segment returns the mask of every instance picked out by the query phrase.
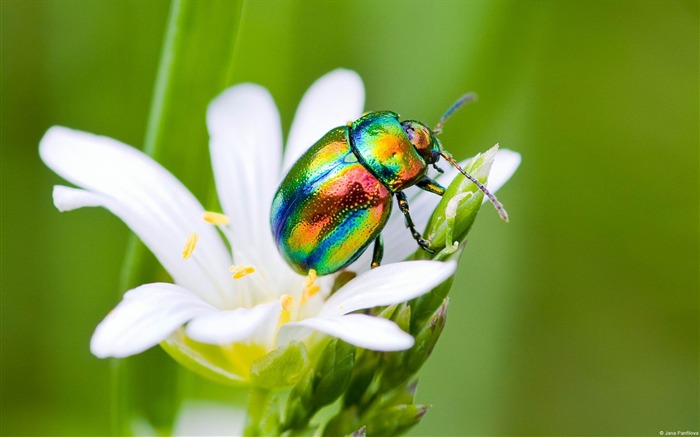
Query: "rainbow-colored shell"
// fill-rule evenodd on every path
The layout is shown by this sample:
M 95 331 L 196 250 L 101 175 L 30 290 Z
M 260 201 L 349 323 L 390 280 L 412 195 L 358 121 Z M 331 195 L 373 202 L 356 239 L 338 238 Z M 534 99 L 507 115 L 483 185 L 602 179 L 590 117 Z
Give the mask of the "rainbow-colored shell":
M 384 111 L 368 113 L 351 124 L 332 129 L 311 147 L 292 167 L 275 194 L 271 209 L 271 227 L 274 239 L 282 255 L 297 272 L 305 275 L 312 268 L 320 275 L 329 274 L 344 268 L 356 260 L 379 235 L 386 223 L 390 214 L 393 194 L 416 183 L 426 174 L 427 164 L 412 143 L 395 113 Z

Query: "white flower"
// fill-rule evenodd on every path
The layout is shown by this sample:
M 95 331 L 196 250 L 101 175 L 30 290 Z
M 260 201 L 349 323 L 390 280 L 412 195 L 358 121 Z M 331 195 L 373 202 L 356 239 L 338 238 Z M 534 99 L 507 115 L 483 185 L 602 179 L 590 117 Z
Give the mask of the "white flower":
M 316 278 L 312 271 L 307 278 L 294 273 L 277 251 L 269 227 L 269 209 L 274 192 L 286 171 L 306 149 L 331 128 L 361 116 L 365 94 L 360 77 L 350 70 L 336 70 L 320 78 L 306 93 L 299 106 L 282 157 L 282 135 L 278 111 L 268 91 L 254 84 L 241 84 L 228 89 L 212 102 L 207 115 L 212 162 L 220 204 L 231 223 L 215 226 L 202 220 L 205 210 L 193 195 L 170 173 L 145 154 L 115 140 L 62 127 L 51 127 L 40 142 L 40 156 L 51 169 L 80 188 L 54 187 L 54 203 L 61 212 L 87 206 L 103 206 L 123 220 L 153 252 L 175 283 L 150 283 L 128 291 L 121 302 L 98 326 L 91 341 L 91 350 L 97 357 L 127 357 L 159 344 L 184 365 L 221 381 L 246 381 L 249 377 L 250 364 L 276 347 L 292 340 L 309 340 L 310 331 L 319 331 L 364 348 L 387 351 L 407 349 L 414 339 L 389 320 L 362 314 L 355 311 L 403 302 L 416 297 L 438 285 L 454 273 L 455 264 L 430 261 L 392 262 L 404 259 L 417 249 L 399 214 L 394 214 L 384 231 L 386 246 L 383 266 L 368 271 L 370 262 L 364 255 L 350 269 L 361 274 L 331 295 L 334 275 Z M 519 163 L 519 155 L 501 150 L 492 171 L 491 186 L 493 191 L 508 179 Z M 411 199 L 411 210 L 418 227 L 424 227 L 439 197 L 416 190 Z M 447 172 L 444 181 L 456 172 Z M 233 264 L 234 279 L 228 269 Z M 185 256 L 182 248 L 189 241 Z

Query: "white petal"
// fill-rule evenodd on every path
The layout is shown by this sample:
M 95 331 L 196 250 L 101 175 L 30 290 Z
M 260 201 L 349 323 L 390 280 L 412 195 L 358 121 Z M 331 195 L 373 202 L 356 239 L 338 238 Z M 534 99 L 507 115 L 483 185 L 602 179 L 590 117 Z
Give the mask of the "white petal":
M 52 194 L 55 207 L 61 212 L 65 212 L 84 207 L 104 207 L 105 197 L 86 190 L 57 185 L 55 185 Z
M 338 69 L 328 73 L 317 80 L 304 95 L 298 107 L 289 135 L 286 146 L 283 168 L 285 173 L 304 152 L 332 128 L 343 125 L 358 118 L 362 113 L 364 105 L 364 87 L 361 79 L 358 74 L 350 70 Z
M 335 316 L 349 313 L 357 310 L 404 302 L 419 296 L 425 293 L 441 283 L 454 274 L 456 264 L 453 260 L 449 262 L 427 261 L 407 261 L 393 264 L 385 264 L 362 274 L 346 284 L 328 299 L 319 313 L 321 317 Z
M 286 267 L 274 244 L 269 225 L 271 202 L 279 181 L 282 146 L 282 136 L 279 114 L 272 98 L 265 88 L 252 84 L 242 84 L 230 88 L 217 97 L 209 106 L 207 114 L 207 124 L 211 138 L 210 149 L 217 190 L 222 207 L 231 220 L 229 229 L 235 251 L 247 255 L 247 261 L 255 265 L 256 269 L 266 272 L 273 272 Z
M 150 249 L 178 284 L 198 293 L 212 303 L 220 303 L 231 291 L 232 286 L 227 273 L 230 256 L 217 231 L 201 219 L 203 208 L 194 197 L 174 176 L 145 154 L 113 139 L 60 127 L 53 127 L 47 131 L 40 144 L 40 155 L 46 164 L 65 179 L 88 190 L 86 191 L 57 187 L 54 193 L 54 200 L 58 209 L 67 210 L 85 206 L 104 206 L 124 221 Z M 182 261 L 181 254 L 188 235 L 196 231 L 199 236 L 199 243 L 191 259 Z
M 400 329 L 395 323 L 386 319 L 360 314 L 350 314 L 336 317 L 319 317 L 306 319 L 301 321 L 284 325 L 281 330 L 292 330 L 296 327 L 305 327 L 320 331 L 343 340 L 349 343 L 366 349 L 382 351 L 394 351 L 408 349 L 413 345 L 414 341 L 413 337 Z
M 204 343 L 221 345 L 244 340 L 265 329 L 270 320 L 279 317 L 281 306 L 279 300 L 265 304 L 258 305 L 252 308 L 240 308 L 230 311 L 221 311 L 205 314 L 192 320 L 187 326 L 186 331 L 188 336 L 197 341 Z
M 510 179 L 521 163 L 521 156 L 519 153 L 506 149 L 499 149 L 494 159 L 488 180 L 488 187 L 490 191 L 494 193 L 499 189 Z M 488 199 L 483 199 L 485 203 Z
M 99 358 L 112 357 L 122 358 L 142 352 L 159 343 L 192 318 L 217 311 L 193 293 L 177 285 L 164 283 L 142 285 L 126 293 L 123 299 L 117 306 L 98 326 L 91 340 L 91 352 Z

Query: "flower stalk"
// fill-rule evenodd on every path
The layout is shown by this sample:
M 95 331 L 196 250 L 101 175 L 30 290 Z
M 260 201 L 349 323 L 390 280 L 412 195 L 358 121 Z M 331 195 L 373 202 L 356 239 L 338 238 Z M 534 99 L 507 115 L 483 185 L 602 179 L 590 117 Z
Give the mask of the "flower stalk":
M 279 413 L 277 405 L 277 399 L 272 390 L 258 387 L 252 387 L 249 391 L 247 414 L 244 432 L 244 436 L 264 436 L 276 434 L 279 427 Z

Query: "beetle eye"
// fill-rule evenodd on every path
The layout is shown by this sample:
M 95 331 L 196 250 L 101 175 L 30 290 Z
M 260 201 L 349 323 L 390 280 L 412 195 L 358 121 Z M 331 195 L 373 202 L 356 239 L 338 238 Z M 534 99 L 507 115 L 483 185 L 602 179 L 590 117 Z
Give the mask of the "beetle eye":
M 430 164 L 436 161 L 433 151 L 434 146 L 432 143 L 431 133 L 429 129 L 421 123 L 416 121 L 405 121 L 401 123 L 404 131 L 406 133 L 407 137 L 418 153 L 426 163 Z

